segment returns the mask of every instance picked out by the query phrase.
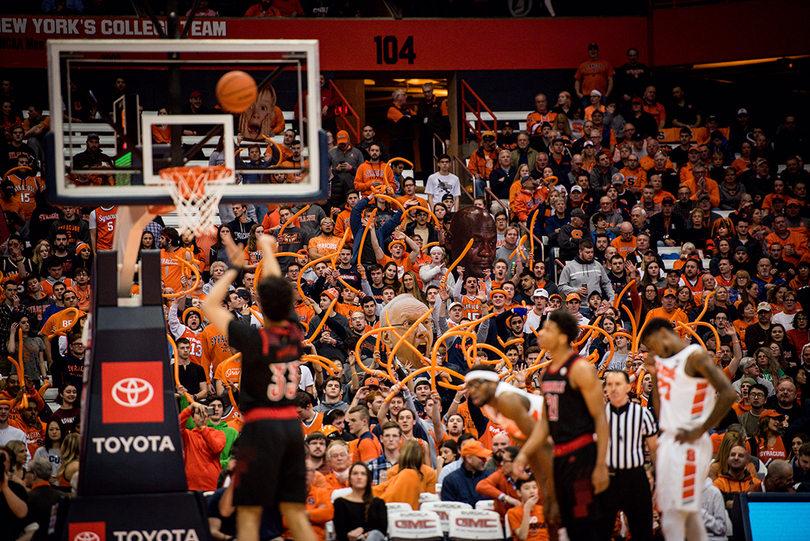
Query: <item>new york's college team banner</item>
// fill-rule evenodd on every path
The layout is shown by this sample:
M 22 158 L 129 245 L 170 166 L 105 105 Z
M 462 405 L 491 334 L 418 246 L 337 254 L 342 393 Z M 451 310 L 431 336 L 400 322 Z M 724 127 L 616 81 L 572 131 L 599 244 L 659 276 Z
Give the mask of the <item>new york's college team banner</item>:
M 333 71 L 367 71 L 371 70 L 428 71 L 534 69 L 555 69 L 576 68 L 587 56 L 587 45 L 592 41 L 600 44 L 602 57 L 624 62 L 626 48 L 637 47 L 646 59 L 647 19 L 642 17 L 546 20 L 542 19 L 456 20 L 300 19 L 197 19 L 192 22 L 189 39 L 320 39 L 321 69 Z M 135 18 L 103 18 L 28 16 L 2 16 L 0 20 L 0 57 L 2 66 L 18 68 L 46 68 L 46 39 L 157 39 L 158 33 L 152 20 Z

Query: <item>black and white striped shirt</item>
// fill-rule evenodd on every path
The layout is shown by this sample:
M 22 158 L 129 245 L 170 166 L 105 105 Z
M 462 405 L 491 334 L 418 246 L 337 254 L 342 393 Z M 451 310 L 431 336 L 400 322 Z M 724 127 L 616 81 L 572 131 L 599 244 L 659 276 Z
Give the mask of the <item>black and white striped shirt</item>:
M 610 403 L 606 404 L 606 416 L 608 421 L 610 438 L 608 446 L 607 459 L 608 467 L 616 469 L 629 469 L 644 466 L 644 438 L 658 434 L 658 426 L 652 411 L 628 400 L 626 405 L 617 408 L 613 407 Z

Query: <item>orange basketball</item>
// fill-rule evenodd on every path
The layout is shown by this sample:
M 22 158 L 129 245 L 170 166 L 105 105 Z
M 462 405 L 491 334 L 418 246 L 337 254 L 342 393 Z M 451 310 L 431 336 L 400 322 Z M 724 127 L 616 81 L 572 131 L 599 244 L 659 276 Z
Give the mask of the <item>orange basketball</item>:
M 245 111 L 256 101 L 258 92 L 256 83 L 253 77 L 242 71 L 230 71 L 221 77 L 216 86 L 216 93 L 219 103 L 224 110 L 234 113 L 240 113 Z

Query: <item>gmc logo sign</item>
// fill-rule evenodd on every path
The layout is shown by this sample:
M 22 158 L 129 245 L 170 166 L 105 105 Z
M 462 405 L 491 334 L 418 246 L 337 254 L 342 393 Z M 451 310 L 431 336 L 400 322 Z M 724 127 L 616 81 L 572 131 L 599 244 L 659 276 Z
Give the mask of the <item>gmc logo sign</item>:
M 481 519 L 474 519 L 463 517 L 456 517 L 455 524 L 460 527 L 467 528 L 493 528 L 501 526 L 496 520 L 483 518 Z
M 436 528 L 436 524 L 434 520 L 396 520 L 394 525 L 398 528 L 405 529 L 432 529 Z

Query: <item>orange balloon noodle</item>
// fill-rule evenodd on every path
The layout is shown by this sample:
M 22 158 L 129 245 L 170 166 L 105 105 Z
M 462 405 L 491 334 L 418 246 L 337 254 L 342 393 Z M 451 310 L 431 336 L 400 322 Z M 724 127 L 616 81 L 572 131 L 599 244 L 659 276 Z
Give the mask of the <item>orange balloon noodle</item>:
M 615 332 L 612 336 L 615 340 L 615 337 L 620 336 L 628 338 L 629 341 L 632 341 L 633 337 L 630 335 L 624 332 Z M 609 364 L 610 360 L 612 360 L 612 354 L 611 356 L 605 364 L 605 367 L 600 370 L 599 375 L 600 379 L 602 377 L 606 371 L 607 367 Z
M 298 258 L 305 257 L 300 254 L 291 252 L 279 252 L 274 254 L 277 258 L 280 257 L 291 257 Z
M 700 320 L 708 309 L 708 301 L 710 297 L 716 293 L 714 291 L 710 291 L 709 294 L 704 300 L 704 304 L 703 309 L 700 313 L 697 318 L 697 320 Z M 719 339 L 718 341 L 718 347 L 719 345 Z
M 434 246 L 440 246 L 440 244 L 437 240 L 436 242 L 432 242 L 427 244 L 423 246 L 421 251 L 424 253 L 428 250 Z
M 629 317 L 631 325 L 631 329 L 632 335 L 630 344 L 632 348 L 632 344 L 636 337 L 637 332 L 637 328 L 639 324 L 640 314 L 634 315 L 626 305 L 621 305 L 621 307 Z
M 509 372 L 511 373 L 514 369 L 511 362 L 504 352 L 488 343 L 474 343 L 472 347 L 465 350 L 465 355 L 467 358 L 468 366 L 472 367 L 472 363 L 479 348 L 491 351 L 497 354 L 501 360 L 492 360 L 481 361 L 481 364 L 498 364 L 502 359 L 506 364 Z
M 525 370 L 527 376 L 533 372 L 534 372 L 549 365 L 553 361 L 550 360 L 546 361 L 540 361 Z M 547 351 L 548 350 L 542 349 L 538 357 L 538 360 L 543 358 Z M 513 373 L 506 381 L 510 381 L 515 378 Z
M 413 163 L 405 158 L 396 157 L 391 159 L 386 163 L 390 166 L 393 162 L 397 161 L 401 161 L 407 164 L 412 168 L 413 168 Z
M 687 327 L 703 326 L 707 327 L 711 330 L 714 335 L 716 342 L 716 349 L 715 353 L 719 356 L 720 350 L 720 346 L 721 344 L 719 334 L 714 326 L 706 322 L 700 321 L 695 321 L 686 324 Z
M 270 138 L 263 134 L 262 133 L 262 137 L 269 143 L 275 146 L 276 148 L 279 152 L 279 159 L 283 158 L 283 153 L 281 147 L 275 142 Z
M 476 239 L 471 238 L 460 255 L 453 262 L 447 269 L 444 275 L 441 280 L 441 288 L 445 287 L 448 278 L 453 269 L 461 262 L 474 243 Z
M 518 242 L 515 249 L 511 253 L 508 259 L 512 259 L 516 254 L 519 261 L 523 261 L 524 258 L 521 249 L 522 245 L 525 243 L 527 236 L 523 235 Z
M 310 205 L 306 205 L 292 216 L 292 217 L 283 224 L 276 235 L 276 238 L 280 238 L 283 232 L 289 224 L 290 224 L 303 213 L 310 208 Z
M 351 232 L 350 228 L 346 230 L 343 237 L 339 243 L 337 249 L 335 253 L 332 257 L 332 266 L 336 268 L 336 261 L 346 241 L 348 236 Z M 347 283 L 338 275 L 337 280 L 344 286 L 352 291 L 356 294 L 359 294 L 359 291 L 352 286 Z
M 504 349 L 513 344 L 523 342 L 523 338 L 516 338 L 505 342 L 499 337 L 501 336 L 496 336 L 497 339 L 500 344 Z
M 312 334 L 307 343 L 312 343 L 321 331 L 325 324 L 329 315 L 332 311 L 334 307 L 338 300 L 337 296 L 335 299 L 333 299 L 327 309 L 323 312 L 321 321 Z
M 640 340 L 640 336 L 642 335 L 646 325 L 650 321 L 647 317 L 639 330 L 637 335 L 634 338 L 633 346 L 631 350 L 633 354 L 637 353 Z
M 530 250 L 534 255 L 535 251 L 535 236 L 533 232 L 534 228 L 539 212 L 535 212 L 530 223 L 529 231 L 528 233 L 530 241 Z
M 405 216 L 412 211 L 421 210 L 429 214 L 430 218 L 431 216 L 437 225 L 441 223 L 432 211 L 426 207 L 419 205 L 412 206 L 406 209 L 401 205 L 404 210 Z
M 182 297 L 196 290 L 201 280 L 201 275 L 199 270 L 192 264 L 183 258 L 174 255 L 173 259 L 181 263 L 181 265 L 185 267 L 193 273 L 195 277 L 195 281 L 191 287 L 181 292 L 168 294 L 163 294 L 163 298 L 177 298 Z
M 575 349 L 583 344 L 590 338 L 594 331 L 592 326 L 580 325 L 581 328 L 585 328 L 590 330 L 586 334 L 577 341 L 571 344 Z M 602 316 L 598 316 L 594 322 L 594 325 L 598 325 L 600 321 Z
M 171 335 L 167 333 L 167 337 L 172 347 L 174 360 L 174 377 L 178 389 L 181 385 L 179 378 L 179 360 L 177 348 L 177 344 Z M 184 392 L 183 395 L 190 404 L 196 401 L 193 398 L 188 392 Z
M 391 331 L 395 329 L 395 327 L 383 327 L 381 328 L 373 329 L 361 336 L 356 345 L 355 350 L 355 358 L 357 363 L 361 368 L 364 371 L 370 375 L 379 378 L 387 379 L 391 376 L 386 372 L 370 369 L 362 361 L 360 350 L 362 345 L 369 336 L 378 335 L 378 343 L 379 341 L 379 333 L 386 331 Z
M 393 204 L 399 207 L 405 213 L 405 209 L 403 205 L 397 200 L 396 199 L 381 193 L 374 193 L 373 196 L 375 198 L 380 198 Z
M 304 274 L 307 269 L 312 266 L 316 265 L 316 264 L 332 257 L 332 255 L 327 255 L 317 259 L 309 261 L 300 271 L 296 282 L 297 288 L 302 299 L 306 298 L 301 285 L 301 281 Z M 283 254 L 287 254 L 287 252 L 282 252 Z M 297 253 L 295 257 L 299 257 Z
M 635 392 L 638 397 L 641 393 L 642 381 L 646 373 L 646 370 L 642 367 L 639 372 L 637 378 L 636 384 L 635 387 L 636 387 Z
M 619 295 L 615 296 L 614 300 L 613 307 L 618 310 L 621 303 L 621 299 L 622 299 L 624 295 L 631 286 L 637 282 L 632 280 L 622 289 Z
M 610 353 L 607 359 L 607 363 L 609 363 L 615 353 L 615 349 L 613 340 L 609 334 L 603 329 L 595 325 L 580 325 L 581 328 L 589 329 L 594 332 L 603 334 L 607 338 L 610 350 Z M 589 354 L 588 358 L 592 364 L 594 361 L 589 359 L 591 357 Z M 598 356 L 598 352 L 594 351 L 593 353 L 597 353 Z
M 363 248 L 365 240 L 371 225 L 377 213 L 378 208 L 374 208 L 368 219 L 368 222 L 362 235 L 358 250 L 358 262 L 362 258 Z
M 78 315 L 79 309 L 72 307 L 68 307 L 61 311 L 64 313 L 68 313 L 72 314 L 72 321 L 69 327 L 58 330 L 51 334 L 46 337 L 49 339 L 51 339 L 57 336 L 64 335 L 66 334 L 68 330 L 72 329 L 78 321 Z
M 301 362 L 311 362 L 320 366 L 324 368 L 332 376 L 337 376 L 339 369 L 335 363 L 331 360 L 322 356 L 314 354 L 306 354 L 301 356 Z
M 400 347 L 405 343 L 411 346 L 411 349 L 415 351 L 420 355 L 422 354 L 409 342 L 405 342 L 406 338 L 426 319 L 432 315 L 432 311 L 428 310 L 413 323 L 407 330 L 404 335 L 400 336 L 396 331 L 397 326 L 391 326 L 389 315 L 387 311 L 385 313 L 386 325 L 395 328 L 391 332 L 398 337 L 398 340 L 390 352 L 390 355 L 393 359 Z M 394 381 L 395 379 L 393 372 L 393 363 L 389 362 L 388 371 Z
M 675 329 L 676 330 L 681 329 L 685 331 L 697 340 L 704 349 L 707 349 L 703 341 L 695 331 L 691 328 L 687 326 L 682 323 L 677 323 Z

